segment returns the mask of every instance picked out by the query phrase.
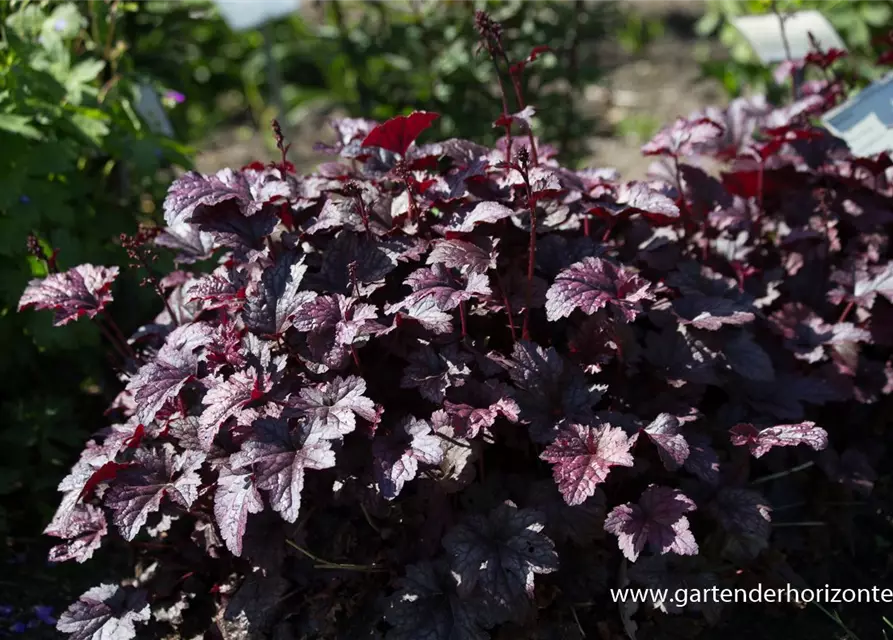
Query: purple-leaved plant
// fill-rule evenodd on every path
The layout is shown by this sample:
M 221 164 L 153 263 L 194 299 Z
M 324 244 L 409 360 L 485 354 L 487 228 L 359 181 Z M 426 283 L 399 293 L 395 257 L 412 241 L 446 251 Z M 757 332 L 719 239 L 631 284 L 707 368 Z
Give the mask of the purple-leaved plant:
M 509 62 L 500 25 L 478 13 L 482 45 L 511 80 L 519 107 L 512 113 L 501 81 L 503 138 L 494 150 L 462 139 L 418 142 L 438 114 L 417 112 L 384 122 L 338 119 L 331 160 L 310 175 L 295 174 L 279 125 L 273 126 L 280 159 L 207 175 L 187 172 L 172 185 L 164 205 L 165 228 L 143 228 L 121 243 L 160 299 L 158 312 L 127 340 L 111 319 L 116 268 L 84 265 L 64 269 L 32 239 L 32 253 L 47 264 L 50 276 L 30 282 L 19 307 L 53 310 L 59 326 L 83 317 L 98 323 L 120 358 L 121 389 L 110 410 L 114 424 L 98 431 L 59 488 L 63 499 L 45 533 L 59 539 L 50 558 L 86 562 L 108 538 L 125 540 L 142 566 L 138 581 L 94 587 L 58 617 L 58 628 L 77 640 L 160 636 L 484 639 L 501 626 L 521 638 L 520 623 L 544 636 L 566 637 L 569 611 L 589 630 L 616 609 L 604 592 L 622 558 L 633 564 L 627 578 L 638 584 L 735 584 L 794 572 L 782 553 L 761 555 L 772 541 L 772 495 L 828 513 L 815 496 L 871 490 L 877 456 L 876 422 L 893 387 L 893 254 L 888 239 L 893 201 L 889 157 L 857 158 L 810 118 L 838 100 L 839 84 L 830 72 L 808 96 L 783 107 L 742 104 L 678 120 L 645 147 L 646 153 L 670 158 L 659 179 L 622 183 L 614 171 L 565 168 L 536 136 L 522 92 L 522 69 L 547 49 L 538 47 L 523 62 Z M 154 255 L 171 249 L 177 270 L 159 274 Z M 694 155 L 709 155 L 723 167 L 711 174 L 694 164 Z M 828 68 L 816 52 L 804 64 Z M 210 258 L 217 266 L 208 273 L 195 266 Z

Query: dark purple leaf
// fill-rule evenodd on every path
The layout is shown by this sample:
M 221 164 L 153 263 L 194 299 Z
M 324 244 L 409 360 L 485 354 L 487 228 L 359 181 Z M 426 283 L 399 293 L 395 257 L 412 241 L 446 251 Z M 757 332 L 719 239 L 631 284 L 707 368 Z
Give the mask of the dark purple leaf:
M 676 417 L 667 413 L 663 413 L 657 416 L 642 432 L 656 445 L 661 460 L 668 471 L 676 471 L 684 464 L 689 455 L 689 445 L 684 436 L 680 433 L 681 425 Z
M 724 528 L 729 532 L 750 535 L 764 540 L 768 539 L 771 532 L 771 508 L 767 500 L 760 493 L 746 489 L 727 487 L 720 489 L 711 505 L 711 511 L 717 517 Z
M 313 276 L 308 276 L 308 281 L 314 289 L 327 294 L 339 293 L 348 296 L 366 296 L 384 285 L 384 278 L 395 268 L 396 260 L 391 259 L 379 245 L 345 230 L 339 233 L 333 242 L 329 243 L 324 254 L 320 273 Z
M 224 465 L 220 470 L 217 486 L 214 497 L 214 515 L 222 537 L 231 553 L 240 557 L 242 550 L 242 541 L 247 525 L 248 515 L 259 513 L 264 509 L 253 473 L 243 470 L 235 471 Z
M 519 420 L 530 425 L 531 437 L 537 442 L 550 442 L 563 422 L 574 422 L 585 423 L 592 418 L 592 408 L 600 399 L 600 393 L 588 388 L 581 371 L 574 365 L 563 358 L 554 348 L 544 349 L 530 342 L 519 341 L 515 346 L 509 372 L 516 389 L 514 397 L 520 409 Z
M 514 215 L 514 211 L 504 205 L 494 202 L 480 202 L 469 212 L 464 217 L 458 225 L 455 224 L 447 229 L 449 231 L 463 233 L 471 233 L 474 229 L 476 225 L 484 223 L 494 223 Z
M 650 485 L 640 497 L 638 504 L 629 503 L 615 507 L 608 515 L 605 524 L 605 530 L 617 536 L 620 549 L 628 560 L 635 562 L 647 544 L 657 553 L 664 554 L 672 552 L 681 555 L 694 555 L 698 553 L 698 546 L 689 528 L 689 521 L 684 514 L 696 509 L 694 502 L 678 490 L 667 487 Z
M 184 222 L 168 226 L 155 238 L 155 244 L 178 251 L 174 259 L 177 264 L 190 264 L 209 258 L 213 252 L 214 248 L 213 236 L 209 233 L 199 230 L 197 226 Z
M 254 432 L 252 438 L 243 443 L 241 451 L 231 456 L 230 463 L 233 470 L 249 468 L 253 471 L 257 487 L 267 492 L 270 504 L 287 522 L 295 522 L 300 510 L 305 470 L 310 469 L 318 470 L 334 467 L 336 458 L 329 441 L 318 437 L 308 425 L 291 431 L 286 421 L 277 419 L 261 419 L 254 423 Z
M 137 636 L 136 625 L 148 622 L 150 618 L 150 609 L 143 590 L 126 589 L 112 584 L 103 584 L 87 591 L 59 617 L 57 630 L 69 634 L 69 640 L 129 640 Z
M 476 296 L 485 296 L 491 294 L 487 276 L 477 273 L 469 273 L 467 277 L 453 275 L 449 269 L 442 264 L 434 264 L 433 266 L 415 271 L 406 278 L 405 283 L 411 287 L 413 292 L 406 297 L 402 305 L 408 307 L 418 303 L 428 298 L 432 298 L 435 306 L 442 311 L 449 311 L 456 308 L 460 303 Z
M 642 148 L 642 153 L 646 155 L 664 155 L 677 158 L 686 157 L 698 154 L 708 146 L 715 143 L 724 132 L 721 125 L 707 118 L 701 118 L 690 120 L 683 118 L 678 118 L 673 124 L 661 130 L 646 144 Z
M 454 344 L 437 351 L 427 345 L 423 345 L 408 355 L 409 363 L 404 372 L 401 382 L 401 388 L 408 389 L 417 388 L 423 397 L 435 403 L 442 403 L 447 389 L 456 386 L 462 386 L 471 374 L 471 370 L 468 365 L 473 359 L 471 355 L 466 352 L 459 350 Z
M 333 370 L 342 369 L 350 359 L 352 347 L 364 345 L 371 337 L 387 332 L 387 328 L 376 322 L 379 318 L 378 308 L 373 305 L 361 303 L 354 299 L 338 294 L 332 296 L 320 296 L 303 306 L 291 323 L 299 331 L 308 332 L 307 343 L 311 354 L 316 360 Z
M 689 445 L 689 454 L 685 461 L 684 468 L 709 485 L 716 485 L 719 481 L 720 463 L 717 453 L 710 444 L 710 438 L 698 433 L 691 433 L 687 438 Z
M 630 182 L 619 185 L 616 196 L 617 202 L 622 208 L 621 213 L 625 214 L 642 213 L 649 217 L 670 218 L 678 218 L 680 214 L 679 209 L 673 199 L 641 182 Z
M 625 321 L 633 321 L 641 309 L 640 301 L 652 299 L 652 294 L 648 291 L 650 284 L 632 271 L 597 257 L 589 257 L 558 274 L 554 283 L 546 293 L 546 308 L 548 320 L 553 321 L 570 316 L 573 311 L 578 308 L 589 316 L 610 304 Z
M 736 301 L 727 298 L 711 297 L 699 295 L 685 296 L 673 301 L 673 308 L 684 324 L 689 324 L 699 329 L 715 331 L 726 325 L 738 326 L 752 322 L 755 317 L 754 313 L 747 307 Z
M 177 396 L 185 385 L 197 374 L 198 356 L 189 352 L 162 349 L 157 357 L 141 367 L 129 383 L 127 389 L 132 394 L 137 407 L 136 416 L 141 423 L 148 425 L 167 400 Z
M 482 274 L 496 267 L 496 252 L 492 249 L 488 251 L 471 242 L 457 239 L 445 239 L 437 241 L 427 259 L 428 265 L 441 264 L 450 269 L 458 269 L 464 273 L 473 273 Z
M 490 636 L 483 629 L 475 598 L 461 599 L 458 594 L 456 581 L 445 562 L 439 561 L 434 563 L 425 562 L 406 566 L 406 577 L 399 579 L 399 590 L 390 598 L 385 620 L 394 627 L 386 634 L 386 640 L 488 640 Z
M 205 382 L 211 385 L 202 401 L 205 408 L 201 414 L 198 435 L 203 450 L 208 451 L 222 424 L 229 418 L 237 414 L 251 402 L 256 391 L 260 391 L 257 385 L 257 378 L 244 371 L 238 371 L 225 379 L 217 377 L 206 378 Z
M 726 341 L 723 346 L 722 351 L 727 363 L 734 372 L 749 380 L 760 381 L 772 381 L 776 377 L 770 356 L 754 340 L 751 335 L 745 332 L 739 332 L 731 339 Z
M 503 416 L 511 422 L 517 422 L 519 415 L 519 408 L 516 402 L 510 397 L 502 396 L 495 398 L 490 393 L 488 398 L 474 398 L 476 405 L 482 404 L 487 405 L 482 407 L 463 403 L 455 403 L 445 399 L 443 405 L 444 409 L 449 418 L 449 422 L 454 433 L 461 437 L 474 439 L 482 432 L 492 427 L 499 416 Z
M 300 390 L 298 397 L 294 401 L 293 406 L 313 423 L 312 430 L 318 437 L 330 440 L 338 440 L 356 429 L 355 415 L 372 422 L 378 420 L 374 402 L 364 395 L 366 388 L 366 380 L 353 376 L 345 378 L 338 377 L 314 387 L 306 387 Z
M 198 471 L 205 459 L 205 454 L 197 451 L 188 451 L 178 454 L 172 444 L 166 444 L 155 450 L 137 450 L 133 465 L 121 471 L 118 475 L 105 500 L 107 505 L 114 511 L 114 521 L 125 540 L 133 540 L 145 524 L 150 514 L 159 510 L 163 497 L 167 498 L 188 509 L 196 499 L 201 481 Z
M 286 198 L 289 194 L 288 184 L 279 177 L 278 171 L 233 171 L 229 169 L 224 169 L 213 175 L 204 175 L 191 171 L 186 173 L 175 181 L 170 188 L 164 203 L 164 213 L 167 224 L 173 226 L 186 222 L 193 222 L 203 208 L 212 208 L 228 201 L 235 203 L 241 215 L 249 217 L 259 212 L 263 205 L 278 198 Z
M 41 310 L 47 309 L 55 311 L 54 325 L 61 326 L 85 316 L 92 319 L 113 299 L 110 289 L 119 272 L 118 267 L 98 267 L 91 264 L 83 264 L 62 273 L 50 274 L 44 278 L 31 280 L 21 297 L 18 306 L 19 311 L 32 307 Z
M 493 600 L 496 605 L 516 614 L 525 611 L 533 594 L 535 574 L 548 574 L 558 569 L 558 558 L 552 541 L 542 534 L 544 526 L 542 514 L 532 509 L 519 509 L 510 501 L 498 506 L 487 515 L 472 516 L 449 531 L 443 540 L 453 573 L 457 578 L 459 595 L 468 596 L 477 588 Z
M 48 527 L 44 534 L 64 538 L 65 542 L 50 549 L 49 556 L 49 562 L 60 562 L 72 560 L 82 563 L 91 558 L 96 549 L 100 547 L 102 538 L 108 533 L 106 518 L 102 510 L 90 504 L 78 502 L 66 520 L 64 530 L 55 530 Z
M 380 492 L 386 500 L 392 500 L 398 496 L 406 482 L 415 479 L 419 464 L 439 465 L 443 456 L 440 438 L 432 434 L 430 426 L 427 422 L 410 417 L 405 419 L 395 427 L 389 436 L 377 436 L 373 442 L 374 468 Z
M 759 458 L 776 446 L 796 446 L 800 444 L 806 444 L 817 451 L 826 448 L 828 444 L 828 434 L 824 429 L 815 426 L 814 422 L 806 421 L 801 423 L 779 425 L 759 430 L 750 423 L 740 423 L 730 430 L 732 444 L 738 446 L 747 446 L 754 457 Z
M 532 483 L 529 493 L 529 506 L 543 513 L 546 521 L 545 533 L 557 542 L 571 540 L 582 546 L 588 546 L 595 540 L 605 537 L 603 528 L 606 512 L 606 499 L 604 493 L 598 487 L 592 496 L 579 505 L 569 505 L 552 480 L 543 480 Z
M 293 319 L 300 311 L 302 307 L 316 297 L 316 293 L 299 290 L 307 268 L 296 255 L 285 254 L 279 257 L 278 261 L 264 271 L 257 290 L 249 290 L 246 296 L 247 300 L 242 316 L 247 328 L 258 335 L 281 335 L 291 326 Z
M 553 464 L 553 475 L 560 491 L 569 505 L 581 504 L 595 493 L 597 485 L 605 481 L 612 466 L 632 467 L 634 462 L 630 451 L 634 443 L 626 434 L 623 429 L 606 423 L 599 427 L 576 424 L 569 424 L 542 453 L 540 458 Z

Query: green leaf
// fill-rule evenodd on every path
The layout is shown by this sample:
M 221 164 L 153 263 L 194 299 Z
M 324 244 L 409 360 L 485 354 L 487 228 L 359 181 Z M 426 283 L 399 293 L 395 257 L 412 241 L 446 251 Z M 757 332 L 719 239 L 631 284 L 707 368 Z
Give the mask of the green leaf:
M 43 139 L 43 134 L 31 125 L 32 118 L 30 116 L 10 114 L 0 114 L 0 129 L 11 133 L 35 140 L 39 140 Z
M 84 60 L 71 68 L 71 74 L 67 80 L 66 84 L 70 87 L 79 84 L 85 84 L 93 82 L 106 65 L 105 61 L 100 59 Z
M 108 117 L 101 111 L 94 109 L 82 110 L 72 115 L 71 121 L 83 135 L 87 137 L 93 144 L 100 146 L 104 137 L 109 134 L 109 127 L 107 123 Z

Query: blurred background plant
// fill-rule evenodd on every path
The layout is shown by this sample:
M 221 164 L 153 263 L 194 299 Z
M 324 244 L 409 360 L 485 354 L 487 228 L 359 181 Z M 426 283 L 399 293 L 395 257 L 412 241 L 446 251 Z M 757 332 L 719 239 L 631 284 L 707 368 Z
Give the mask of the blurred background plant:
M 696 26 L 696 31 L 703 40 L 716 38 L 728 50 L 728 58 L 718 60 L 703 51 L 700 55 L 705 76 L 718 80 L 731 97 L 746 93 L 761 93 L 772 97 L 782 90 L 773 80 L 771 68 L 764 67 L 745 39 L 731 24 L 730 19 L 737 16 L 773 13 L 773 4 L 782 15 L 798 11 L 811 9 L 820 11 L 835 28 L 846 45 L 850 55 L 848 66 L 855 74 L 853 86 L 858 89 L 877 79 L 884 69 L 875 64 L 879 48 L 876 40 L 887 33 L 893 23 L 893 0 L 770 0 L 708 0 L 703 14 Z
M 28 280 L 45 274 L 44 265 L 26 253 L 26 237 L 35 232 L 47 252 L 56 247 L 63 268 L 86 260 L 119 264 L 126 256 L 112 243 L 119 233 L 133 229 L 139 216 L 151 217 L 172 178 L 172 165 L 189 166 L 189 150 L 161 133 L 155 133 L 138 110 L 150 78 L 138 74 L 126 42 L 116 31 L 125 16 L 138 10 L 136 3 L 11 2 L 0 3 L 0 235 L 0 381 L 0 534 L 9 531 L 12 521 L 19 532 L 40 530 L 52 514 L 55 486 L 70 466 L 73 453 L 89 433 L 101 427 L 101 411 L 115 385 L 102 358 L 98 330 L 89 322 L 78 322 L 54 331 L 46 314 L 16 314 L 16 305 Z M 149 303 L 139 286 L 131 286 L 114 309 L 126 327 L 146 317 Z
M 607 69 L 595 56 L 595 45 L 616 33 L 624 46 L 635 49 L 660 32 L 660 24 L 614 2 L 539 2 L 535 9 L 521 0 L 497 2 L 398 0 L 387 2 L 328 1 L 308 3 L 292 16 L 275 21 L 258 30 L 235 33 L 225 28 L 212 6 L 202 2 L 147 2 L 126 27 L 128 40 L 134 42 L 134 59 L 138 66 L 186 95 L 185 108 L 174 114 L 174 129 L 195 140 L 224 125 L 244 125 L 253 133 L 258 123 L 269 121 L 277 106 L 269 96 L 280 94 L 285 126 L 292 127 L 306 118 L 335 113 L 381 120 L 415 109 L 441 112 L 434 136 L 463 136 L 486 143 L 495 141 L 499 132 L 491 125 L 501 111 L 491 63 L 485 55 L 477 54 L 478 40 L 473 21 L 474 10 L 485 8 L 504 26 L 509 57 L 523 60 L 535 46 L 549 45 L 555 54 L 543 56 L 525 73 L 526 93 L 542 116 L 535 119 L 538 135 L 556 145 L 566 161 L 580 160 L 585 150 L 581 143 L 597 123 L 579 113 L 583 87 L 597 83 Z

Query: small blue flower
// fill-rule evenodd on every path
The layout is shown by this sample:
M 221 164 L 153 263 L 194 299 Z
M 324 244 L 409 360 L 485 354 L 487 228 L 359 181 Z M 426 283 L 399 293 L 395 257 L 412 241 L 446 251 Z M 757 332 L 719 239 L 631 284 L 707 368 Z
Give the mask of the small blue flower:
M 14 633 L 24 633 L 26 629 L 26 625 L 22 622 L 18 622 L 10 627 L 9 630 Z
M 31 200 L 29 196 L 25 195 L 21 195 L 19 199 L 20 203 L 25 204 L 29 204 Z
M 10 605 L 0 605 L 0 617 L 8 617 L 14 612 L 14 607 Z
M 67 21 L 61 18 L 54 21 L 54 29 L 56 32 L 60 32 L 64 30 L 67 25 Z
M 52 616 L 53 608 L 52 606 L 35 605 L 33 610 L 38 619 L 45 624 L 55 626 L 57 620 Z

